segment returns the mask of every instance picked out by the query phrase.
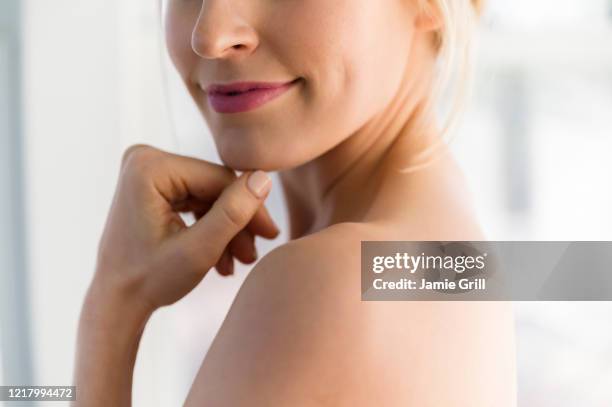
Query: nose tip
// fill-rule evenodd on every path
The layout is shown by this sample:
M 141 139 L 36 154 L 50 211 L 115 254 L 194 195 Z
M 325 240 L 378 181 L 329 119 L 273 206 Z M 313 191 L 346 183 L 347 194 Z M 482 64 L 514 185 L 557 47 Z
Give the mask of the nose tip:
M 191 46 L 194 52 L 199 56 L 206 59 L 223 58 L 252 52 L 258 46 L 258 37 L 254 29 L 249 25 L 232 14 L 226 14 L 222 15 L 218 13 L 213 16 L 210 12 L 203 12 L 199 17 L 192 33 Z
M 205 36 L 194 32 L 191 43 L 192 50 L 200 57 L 208 59 L 222 58 L 237 54 L 248 52 L 255 48 L 252 42 L 218 36 L 218 37 Z

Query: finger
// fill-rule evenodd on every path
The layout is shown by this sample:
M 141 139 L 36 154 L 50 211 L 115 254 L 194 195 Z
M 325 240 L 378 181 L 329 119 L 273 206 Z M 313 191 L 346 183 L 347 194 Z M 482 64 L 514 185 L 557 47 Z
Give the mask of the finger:
M 230 255 L 228 259 L 228 275 L 233 275 L 234 273 L 234 260 L 233 256 Z
M 222 191 L 236 179 L 236 173 L 230 168 L 199 159 L 166 152 L 150 146 L 142 145 L 134 145 L 127 149 L 122 160 L 122 169 L 134 172 L 150 181 L 157 191 L 169 204 L 173 205 L 192 197 L 205 201 L 212 201 L 217 198 Z
M 258 235 L 268 239 L 275 239 L 280 233 L 280 231 L 270 216 L 266 208 L 262 205 L 248 224 L 245 229 L 247 231 L 252 235 Z M 197 221 L 208 212 L 212 204 L 208 203 L 195 205 L 190 205 L 188 211 L 192 211 Z
M 251 264 L 257 259 L 257 255 L 255 245 L 255 239 L 254 235 L 247 230 L 243 229 L 232 239 L 229 245 L 230 253 L 238 260 L 244 264 Z
M 246 228 L 251 234 L 261 236 L 265 238 L 272 239 L 277 237 L 280 231 L 263 204 L 249 223 Z M 198 220 L 209 210 L 212 205 L 212 202 L 198 200 L 198 199 L 193 198 L 173 204 L 173 210 L 179 212 L 193 212 L 195 218 Z
M 278 227 L 270 215 L 266 207 L 262 205 L 247 226 L 247 230 L 253 234 L 261 236 L 265 238 L 271 239 L 275 238 L 279 235 L 280 231 Z M 205 201 L 192 197 L 185 200 L 177 202 L 172 205 L 174 211 L 181 212 L 193 212 L 196 219 L 200 218 L 209 210 L 213 202 Z
M 196 206 L 194 210 L 193 208 L 193 213 L 196 220 L 197 221 L 200 219 L 209 211 L 212 204 L 208 203 L 207 204 L 197 207 Z
M 178 236 L 177 243 L 192 261 L 200 260 L 199 267 L 204 269 L 208 263 L 215 264 L 232 239 L 249 223 L 269 193 L 271 186 L 271 181 L 268 175 L 262 171 L 244 173 L 222 192 L 209 211 L 197 222 Z
M 152 177 L 157 190 L 172 207 L 177 212 L 203 210 L 204 214 L 225 187 L 236 179 L 236 175 L 233 170 L 223 166 L 195 158 L 169 153 L 147 145 L 138 144 L 130 147 L 126 150 L 122 159 L 122 168 L 128 165 L 135 167 Z M 248 226 L 250 232 L 271 239 L 277 237 L 280 232 L 266 208 L 262 206 Z
M 261 236 L 268 239 L 274 239 L 279 235 L 280 231 L 278 227 L 270 215 L 266 207 L 262 205 L 246 228 L 253 234 Z
M 179 202 L 173 205 L 173 210 L 176 212 L 193 212 L 194 216 L 198 219 L 202 216 L 209 210 L 212 205 L 212 202 L 199 200 L 194 198 Z
M 228 248 L 226 248 L 223 252 L 217 263 L 214 268 L 216 268 L 218 273 L 223 276 L 226 276 L 231 274 L 230 266 L 229 266 L 231 262 L 231 254 Z

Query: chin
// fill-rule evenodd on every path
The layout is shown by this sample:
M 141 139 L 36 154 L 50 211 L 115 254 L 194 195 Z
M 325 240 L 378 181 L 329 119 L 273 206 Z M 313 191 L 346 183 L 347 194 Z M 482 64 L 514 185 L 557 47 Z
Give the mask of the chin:
M 300 155 L 297 151 L 288 151 L 284 148 L 256 143 L 240 142 L 233 140 L 230 142 L 218 142 L 217 147 L 218 153 L 221 160 L 224 165 L 237 171 L 262 170 L 267 172 L 284 170 L 296 167 L 310 160 Z

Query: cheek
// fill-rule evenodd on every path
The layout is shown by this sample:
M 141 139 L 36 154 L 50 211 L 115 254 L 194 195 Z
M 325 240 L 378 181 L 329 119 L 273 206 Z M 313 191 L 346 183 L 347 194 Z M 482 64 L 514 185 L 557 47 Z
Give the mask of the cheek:
M 400 85 L 406 66 L 412 40 L 409 17 L 401 18 L 403 11 L 390 8 L 387 3 L 368 0 L 337 1 L 321 3 L 309 13 L 303 13 L 301 18 L 291 19 L 296 22 L 291 28 L 291 35 L 286 37 L 284 49 L 291 50 L 296 59 L 301 58 L 306 71 L 304 75 L 310 84 L 309 107 L 320 123 L 337 123 L 334 131 L 343 134 L 353 131 L 392 99 Z
M 347 86 L 355 99 L 357 106 L 371 114 L 373 110 L 377 110 L 388 104 L 398 91 L 407 68 L 413 34 L 410 28 L 410 21 L 402 18 L 399 10 L 394 10 L 389 7 L 380 5 L 388 2 L 370 2 L 360 9 L 369 11 L 356 15 L 354 24 L 347 28 L 343 51 L 343 61 Z
M 348 76 L 351 80 L 351 87 L 356 99 L 360 101 L 361 108 L 369 114 L 373 114 L 391 102 L 397 96 L 406 72 L 410 53 L 411 41 L 410 33 L 402 30 L 392 30 L 388 27 L 380 27 L 381 31 L 375 32 L 371 31 L 369 36 L 361 38 L 361 45 L 347 52 L 347 70 L 351 70 Z

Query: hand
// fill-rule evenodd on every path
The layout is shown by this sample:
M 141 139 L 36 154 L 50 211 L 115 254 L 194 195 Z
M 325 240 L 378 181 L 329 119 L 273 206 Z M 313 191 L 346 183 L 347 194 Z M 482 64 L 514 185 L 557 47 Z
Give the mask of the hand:
M 280 233 L 263 205 L 271 186 L 270 178 L 262 171 L 246 172 L 237 178 L 231 169 L 201 160 L 168 153 L 146 145 L 136 145 L 129 148 L 123 156 L 119 180 L 111 208 L 100 243 L 93 285 L 102 286 L 132 300 L 138 300 L 153 310 L 177 301 L 193 289 L 214 265 L 222 275 L 233 274 L 233 257 L 244 263 L 253 263 L 257 258 L 254 242 L 255 234 L 272 239 Z M 188 227 L 178 214 L 182 212 L 192 212 L 198 221 Z

